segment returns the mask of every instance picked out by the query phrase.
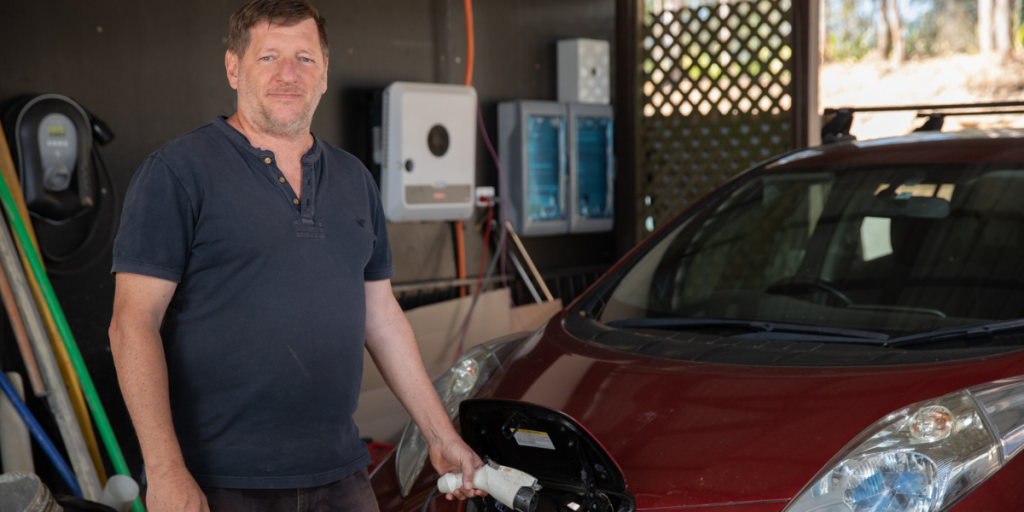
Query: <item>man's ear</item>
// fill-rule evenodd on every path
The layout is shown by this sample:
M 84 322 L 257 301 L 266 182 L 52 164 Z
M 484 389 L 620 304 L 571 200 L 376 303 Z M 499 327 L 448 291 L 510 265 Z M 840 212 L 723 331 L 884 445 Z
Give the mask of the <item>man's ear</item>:
M 239 58 L 233 51 L 227 50 L 225 54 L 225 65 L 227 77 L 232 88 L 237 90 L 238 86 L 238 80 Z
M 328 81 L 327 76 L 330 74 L 328 73 L 329 67 L 329 59 L 325 59 L 325 67 L 324 71 L 325 75 L 325 78 L 323 82 L 323 88 L 321 92 L 322 95 L 326 92 L 327 88 Z

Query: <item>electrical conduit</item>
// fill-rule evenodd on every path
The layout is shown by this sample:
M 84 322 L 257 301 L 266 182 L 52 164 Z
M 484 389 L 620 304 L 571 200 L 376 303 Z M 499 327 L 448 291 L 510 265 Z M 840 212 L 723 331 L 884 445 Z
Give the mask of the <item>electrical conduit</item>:
M 472 85 L 475 49 L 472 8 L 472 0 L 464 0 L 464 7 L 467 36 L 467 59 L 464 80 L 464 85 L 468 87 Z M 455 234 L 457 270 L 457 275 L 459 279 L 466 279 L 465 245 L 464 240 L 464 228 L 462 220 L 454 222 Z M 466 296 L 466 288 L 460 285 L 459 292 L 460 297 Z M 484 240 L 485 246 L 489 241 Z

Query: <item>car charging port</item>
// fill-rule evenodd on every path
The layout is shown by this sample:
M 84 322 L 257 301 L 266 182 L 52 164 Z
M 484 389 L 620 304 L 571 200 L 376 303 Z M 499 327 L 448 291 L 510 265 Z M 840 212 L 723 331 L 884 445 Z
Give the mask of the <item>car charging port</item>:
M 535 478 L 533 512 L 633 512 L 636 500 L 625 490 L 625 480 L 617 464 L 594 437 L 571 418 L 557 411 L 526 403 L 498 400 L 479 399 L 462 402 L 459 415 L 463 438 L 492 468 L 496 462 Z M 507 505 L 509 498 L 497 499 L 490 495 L 471 499 L 466 509 L 471 512 L 523 512 L 519 506 L 511 507 Z
M 607 494 L 602 492 L 588 493 L 582 493 L 575 490 L 567 490 L 541 485 L 541 489 L 535 492 L 533 502 L 533 512 L 627 512 L 633 510 L 633 505 L 631 501 L 624 503 L 620 496 Z M 467 505 L 467 512 L 513 512 L 513 508 L 505 505 L 490 496 L 472 498 Z

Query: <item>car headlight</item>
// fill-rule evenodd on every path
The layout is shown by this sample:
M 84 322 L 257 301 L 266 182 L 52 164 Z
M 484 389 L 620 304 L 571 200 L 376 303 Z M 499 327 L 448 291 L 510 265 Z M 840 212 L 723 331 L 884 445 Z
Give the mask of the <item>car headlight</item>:
M 476 395 L 513 347 L 515 342 L 525 338 L 521 332 L 475 347 L 469 350 L 449 369 L 434 381 L 434 385 L 443 406 L 452 420 L 457 416 L 460 402 Z M 417 477 L 421 471 L 428 456 L 427 442 L 414 422 L 409 420 L 396 451 L 396 468 L 402 498 L 406 497 Z M 545 327 L 541 327 L 532 336 L 540 336 Z
M 935 512 L 948 510 L 1002 467 L 1024 447 L 1024 376 L 987 383 L 957 391 L 942 397 L 914 404 L 891 413 L 868 428 L 847 445 L 793 500 L 783 512 Z

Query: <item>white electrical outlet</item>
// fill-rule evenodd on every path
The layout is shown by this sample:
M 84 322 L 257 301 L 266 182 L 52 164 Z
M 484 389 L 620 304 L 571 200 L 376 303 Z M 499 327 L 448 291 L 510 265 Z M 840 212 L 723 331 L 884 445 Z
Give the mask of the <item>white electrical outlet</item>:
M 484 208 L 494 204 L 496 191 L 494 186 L 481 186 L 476 188 L 475 199 L 476 197 L 476 206 Z
M 558 73 L 558 100 L 562 102 L 592 104 L 610 104 L 611 83 L 610 78 L 610 45 L 607 41 L 588 39 L 559 40 L 557 45 Z

